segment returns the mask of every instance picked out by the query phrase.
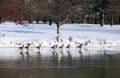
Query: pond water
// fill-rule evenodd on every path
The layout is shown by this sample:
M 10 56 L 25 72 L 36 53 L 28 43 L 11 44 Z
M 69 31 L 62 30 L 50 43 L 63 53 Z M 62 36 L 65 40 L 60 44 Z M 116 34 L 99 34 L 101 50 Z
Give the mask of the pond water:
M 14 59 L 6 58 L 2 59 L 0 57 L 0 78 L 119 78 L 120 76 L 120 52 L 113 51 L 109 51 L 106 50 L 102 51 L 96 51 L 93 55 L 91 50 L 88 54 L 81 53 L 83 52 L 79 52 L 78 51 L 77 56 L 74 57 L 70 51 L 66 52 L 66 56 L 62 55 L 62 52 L 57 52 L 57 55 L 55 55 L 55 52 L 51 53 L 51 55 L 47 56 L 43 56 L 39 53 L 33 56 L 32 56 L 28 54 L 25 55 L 21 54 L 17 54 L 18 58 Z M 58 54 L 61 53 L 61 55 Z M 12 56 L 10 57 L 12 58 Z

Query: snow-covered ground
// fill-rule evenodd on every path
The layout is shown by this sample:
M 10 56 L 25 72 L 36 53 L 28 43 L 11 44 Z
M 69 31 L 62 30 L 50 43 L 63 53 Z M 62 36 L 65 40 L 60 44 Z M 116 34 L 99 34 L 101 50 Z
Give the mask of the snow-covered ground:
M 33 24 L 24 26 L 20 25 L 17 25 L 13 23 L 7 22 L 0 24 L 0 46 L 2 47 L 7 46 L 11 47 L 12 46 L 16 46 L 16 43 L 22 42 L 23 43 L 29 43 L 27 42 L 33 43 L 37 41 L 40 42 L 56 42 L 56 36 L 57 38 L 56 31 L 56 26 L 54 25 L 51 26 L 47 24 Z M 103 45 L 105 45 L 109 44 L 110 45 L 116 45 L 116 46 L 120 45 L 120 25 L 112 27 L 108 26 L 101 27 L 98 25 L 77 24 L 64 24 L 66 25 L 62 25 L 60 31 L 61 29 L 61 33 L 60 37 L 65 43 L 70 41 L 68 40 L 71 36 L 72 40 L 77 42 L 82 43 L 85 41 L 89 40 L 91 41 L 91 45 L 95 46 L 100 44 L 100 42 L 106 41 L 106 44 Z
M 0 55 L 3 55 L 4 51 L 7 52 L 9 51 L 1 48 L 13 48 L 13 47 L 17 48 L 23 45 L 25 46 L 29 43 L 30 43 L 30 47 L 36 47 L 40 43 L 43 49 L 44 48 L 49 48 L 55 44 L 55 45 L 57 44 L 58 45 L 57 48 L 63 45 L 64 43 L 64 48 L 70 44 L 70 48 L 76 48 L 77 50 L 76 46 L 82 43 L 83 43 L 83 47 L 82 45 L 83 49 L 84 47 L 91 50 L 92 49 L 100 49 L 101 51 L 101 47 L 109 50 L 109 49 L 113 48 L 120 51 L 120 50 L 118 46 L 120 46 L 120 25 L 115 25 L 114 27 L 110 27 L 110 25 L 106 25 L 103 27 L 98 26 L 100 25 L 86 24 L 66 24 L 62 25 L 60 29 L 61 31 L 60 37 L 60 41 L 58 43 L 56 39 L 56 38 L 58 35 L 56 33 L 56 25 L 54 24 L 50 26 L 51 25 L 45 24 L 37 24 L 19 25 L 20 24 L 16 25 L 15 23 L 9 22 L 7 22 L 0 24 Z M 9 57 L 9 53 L 7 53 L 8 55 Z M 14 56 L 14 53 L 13 54 Z

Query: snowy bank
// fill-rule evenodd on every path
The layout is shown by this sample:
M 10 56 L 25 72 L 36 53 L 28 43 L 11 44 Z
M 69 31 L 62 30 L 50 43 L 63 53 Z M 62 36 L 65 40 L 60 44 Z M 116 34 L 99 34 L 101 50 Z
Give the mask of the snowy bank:
M 48 26 L 50 25 L 44 24 L 32 24 L 25 26 L 21 25 L 17 25 L 13 23 L 9 22 L 5 22 L 5 23 L 0 24 L 0 44 L 1 46 L 5 46 L 13 43 L 22 42 L 26 42 L 43 41 L 56 41 L 56 26 L 54 25 Z M 71 36 L 73 40 L 79 42 L 87 40 L 91 40 L 94 44 L 98 41 L 98 45 L 101 41 L 105 41 L 104 40 L 110 44 L 108 45 L 119 45 L 120 43 L 120 25 L 117 25 L 113 27 L 108 26 L 110 25 L 105 25 L 104 27 L 100 27 L 99 25 L 80 24 L 66 24 L 61 26 L 61 39 L 64 39 L 62 40 L 67 41 Z
M 0 24 L 0 48 L 5 48 L 9 47 L 20 49 L 18 48 L 22 46 L 24 47 L 28 45 L 26 44 L 30 44 L 29 48 L 35 48 L 41 44 L 41 47 L 44 48 L 50 48 L 55 45 L 58 50 L 64 43 L 63 48 L 66 48 L 69 44 L 70 46 L 70 48 L 76 48 L 77 50 L 77 46 L 82 43 L 82 48 L 86 48 L 93 49 L 98 48 L 96 49 L 101 49 L 101 47 L 108 50 L 112 48 L 119 50 L 118 46 L 120 46 L 120 25 L 116 25 L 113 27 L 108 26 L 110 25 L 106 25 L 103 27 L 98 26 L 100 25 L 86 24 L 66 24 L 62 25 L 60 29 L 61 31 L 60 37 L 60 41 L 58 42 L 57 43 L 56 36 L 57 38 L 56 29 L 56 25 L 54 24 L 50 26 L 51 25 L 45 24 L 37 24 L 19 25 L 20 24 L 16 25 L 15 23 L 7 22 Z M 116 46 L 117 48 L 114 47 Z M 2 55 L 2 52 L 1 53 Z

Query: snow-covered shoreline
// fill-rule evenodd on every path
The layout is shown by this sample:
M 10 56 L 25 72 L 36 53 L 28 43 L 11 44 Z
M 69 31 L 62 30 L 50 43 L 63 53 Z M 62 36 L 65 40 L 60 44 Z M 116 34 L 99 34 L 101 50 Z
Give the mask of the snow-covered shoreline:
M 67 56 L 67 50 L 70 50 L 70 52 L 74 57 L 79 56 L 79 48 L 77 48 L 78 45 L 82 43 L 83 44 L 82 47 L 81 51 L 83 52 L 83 56 L 89 54 L 88 51 L 91 52 L 91 50 L 93 55 L 96 54 L 96 51 L 100 51 L 99 50 L 104 52 L 104 50 L 109 50 L 110 53 L 112 53 L 112 51 L 120 52 L 120 47 L 119 49 L 120 43 L 120 26 L 118 25 L 111 27 L 107 25 L 103 27 L 98 26 L 100 25 L 81 24 L 65 24 L 61 26 L 60 30 L 61 30 L 60 40 L 61 41 L 57 42 L 56 37 L 57 37 L 56 30 L 56 25 L 54 24 L 50 26 L 51 25 L 45 24 L 39 24 L 21 25 L 17 25 L 14 23 L 10 22 L 7 22 L 0 24 L 0 59 L 8 58 L 9 59 L 13 59 L 21 57 L 20 54 L 21 50 L 20 47 L 23 46 L 23 52 L 25 56 L 27 54 L 25 53 L 27 49 L 25 47 L 28 43 L 30 44 L 29 49 L 30 56 L 31 55 L 36 55 L 39 48 L 35 48 L 41 44 L 40 50 L 41 50 L 42 55 L 48 56 L 52 55 L 52 50 L 54 49 L 50 48 L 55 45 L 57 45 L 56 49 L 57 51 L 61 51 L 61 48 L 58 47 L 61 47 L 64 43 L 63 49 L 64 55 Z M 70 45 L 70 49 L 66 48 L 69 44 Z
M 56 26 L 54 25 L 50 26 L 46 24 L 32 24 L 27 26 L 17 25 L 13 23 L 9 22 L 7 22 L 5 23 L 0 24 L 0 44 L 1 48 L 3 46 L 12 46 L 17 44 L 15 43 L 22 42 L 24 43 L 29 42 L 34 43 L 36 41 L 43 42 L 41 41 L 51 42 L 49 41 L 56 42 Z M 120 26 L 118 25 L 117 25 L 113 27 L 111 27 L 107 25 L 103 27 L 101 27 L 98 25 L 76 24 L 66 24 L 61 26 L 61 39 L 66 42 L 66 41 L 69 42 L 68 40 L 71 36 L 74 41 L 80 42 L 84 41 L 89 40 L 92 42 L 91 45 L 94 44 L 93 47 L 94 45 L 96 46 L 100 46 L 98 45 L 104 41 L 106 41 L 106 44 L 104 45 L 119 46 L 120 44 Z
M 20 52 L 21 51 L 19 47 L 23 46 L 23 47 L 26 51 L 25 47 L 28 43 L 29 44 L 31 45 L 29 46 L 31 54 L 35 54 L 31 52 L 33 52 L 39 51 L 38 50 L 38 48 L 35 48 L 41 44 L 42 49 L 49 49 L 45 51 L 43 50 L 42 51 L 43 54 L 50 50 L 52 46 L 57 45 L 56 48 L 58 50 L 60 50 L 59 46 L 61 48 L 62 44 L 66 54 L 66 52 L 67 46 L 70 45 L 71 52 L 77 50 L 78 50 L 77 46 L 82 43 L 82 51 L 85 52 L 85 50 L 102 50 L 100 51 L 109 50 L 113 50 L 120 51 L 119 47 L 120 45 L 120 25 L 116 25 L 113 27 L 108 26 L 110 25 L 106 25 L 103 27 L 98 26 L 100 25 L 80 24 L 65 24 L 61 26 L 60 30 L 61 30 L 60 40 L 61 41 L 57 42 L 56 37 L 57 37 L 56 30 L 56 25 L 54 24 L 51 26 L 47 24 L 39 24 L 21 25 L 17 25 L 14 23 L 9 22 L 5 22 L 5 23 L 0 24 L 0 56 L 6 57 L 11 56 L 19 56 L 19 53 L 14 52 L 12 51 L 16 51 Z M 11 51 L 10 48 L 13 48 Z M 34 48 L 34 50 L 32 49 L 30 48 Z M 72 54 L 76 56 L 74 53 Z

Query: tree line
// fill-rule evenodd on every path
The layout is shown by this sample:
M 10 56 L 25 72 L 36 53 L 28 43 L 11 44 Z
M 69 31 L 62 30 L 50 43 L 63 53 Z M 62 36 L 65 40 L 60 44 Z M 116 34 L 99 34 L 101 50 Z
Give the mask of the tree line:
M 22 24 L 25 22 L 23 21 L 28 21 L 29 23 L 33 23 L 33 21 L 36 21 L 36 23 L 39 23 L 39 21 L 43 21 L 44 23 L 49 22 L 50 26 L 52 23 L 52 22 L 56 23 L 57 27 L 57 31 L 58 35 L 60 33 L 59 30 L 60 26 L 65 23 L 80 23 L 95 24 L 99 24 L 102 26 L 105 24 L 109 24 L 112 26 L 115 24 L 120 24 L 120 0 L 0 0 L 0 22 L 9 21 L 17 22 L 18 23 Z

